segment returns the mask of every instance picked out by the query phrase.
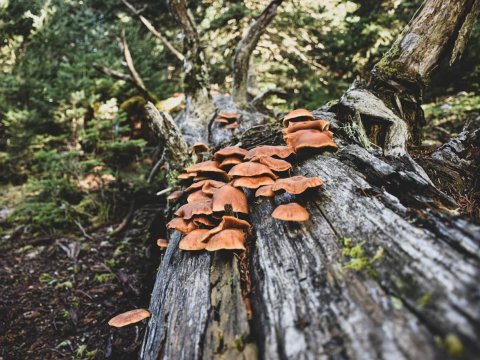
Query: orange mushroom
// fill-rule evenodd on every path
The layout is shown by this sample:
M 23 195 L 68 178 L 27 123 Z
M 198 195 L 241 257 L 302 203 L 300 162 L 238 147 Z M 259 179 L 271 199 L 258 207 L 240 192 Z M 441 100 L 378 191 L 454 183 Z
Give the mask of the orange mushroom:
M 272 189 L 272 185 L 265 185 L 267 186 L 263 186 L 257 189 L 255 193 L 255 197 L 274 197 L 275 195 L 275 194 Z
M 209 215 L 213 213 L 212 207 L 212 203 L 211 199 L 206 201 L 188 203 L 180 207 L 174 214 L 179 217 L 181 217 L 186 220 L 190 219 L 195 215 Z
M 210 217 L 206 216 L 199 215 L 192 218 L 192 223 L 196 225 L 198 227 L 201 225 L 209 227 L 213 227 L 217 225 L 216 224 Z
M 179 249 L 193 251 L 204 250 L 206 246 L 206 244 L 200 241 L 201 237 L 207 232 L 210 231 L 207 229 L 197 229 L 192 231 L 179 241 Z
M 292 165 L 288 162 L 284 160 L 278 159 L 268 156 L 260 156 L 252 159 L 252 161 L 258 161 L 258 162 L 267 166 L 272 170 L 274 171 L 281 172 L 289 170 L 292 168 Z
M 219 181 L 208 179 L 209 180 L 204 180 L 194 183 L 188 187 L 185 191 L 187 192 L 191 192 L 195 190 L 197 190 L 204 187 L 207 183 L 209 187 L 219 188 L 225 185 L 227 183 Z M 205 191 L 204 189 L 201 190 Z
M 223 159 L 219 166 L 224 170 L 228 170 L 233 166 L 238 164 L 242 162 L 242 159 L 236 156 L 228 156 Z
M 146 318 L 150 317 L 150 312 L 145 309 L 135 309 L 118 315 L 109 320 L 108 323 L 110 326 L 120 328 L 131 324 L 136 323 Z
M 321 131 L 327 131 L 329 128 L 329 122 L 325 120 L 320 119 L 320 120 L 307 121 L 297 122 L 290 123 L 288 127 L 283 129 L 282 131 L 284 135 L 296 132 L 296 131 L 308 129 L 315 129 Z
M 189 173 L 183 173 L 179 175 L 178 174 L 178 179 L 182 180 L 186 180 L 192 178 L 193 178 L 198 175 L 197 174 L 196 172 L 193 172 Z
M 233 130 L 239 127 L 240 125 L 239 123 L 235 122 L 230 124 L 229 124 L 225 127 L 228 129 Z
M 282 190 L 283 190 L 291 194 L 300 194 L 310 188 L 314 188 L 322 186 L 323 182 L 319 177 L 312 177 L 310 178 L 302 176 L 292 176 L 294 177 L 284 178 L 276 180 L 274 185 L 272 185 L 272 191 L 276 192 Z
M 303 207 L 297 203 L 292 202 L 288 204 L 278 206 L 273 212 L 272 215 L 274 218 L 285 221 L 306 221 L 310 218 L 308 211 Z
M 172 219 L 168 224 L 167 222 L 167 229 L 173 229 L 183 234 L 186 234 L 193 230 L 197 228 L 197 226 L 192 222 L 190 222 L 180 217 L 177 217 Z
M 175 191 L 172 192 L 172 193 L 167 196 L 167 200 L 175 200 L 179 198 L 183 195 L 184 192 L 179 190 Z
M 197 142 L 193 144 L 192 148 L 193 152 L 197 154 L 201 153 L 206 152 L 210 149 L 209 148 L 205 143 L 201 142 Z
M 275 156 L 284 159 L 294 154 L 295 152 L 293 148 L 289 146 L 281 146 L 263 145 L 254 148 L 248 151 L 245 155 L 244 160 L 250 160 L 256 157 L 265 156 Z
M 259 163 L 253 162 L 245 162 L 234 166 L 228 173 L 229 176 L 238 177 L 264 176 L 268 176 L 275 179 L 279 177 L 273 173 L 267 166 Z
M 256 189 L 262 186 L 268 185 L 272 185 L 276 182 L 270 177 L 266 176 L 255 176 L 253 177 L 240 177 L 233 180 L 232 185 L 235 187 L 241 187 L 245 188 Z
M 192 192 L 187 198 L 187 203 L 199 202 L 211 200 L 211 196 L 210 195 L 205 193 L 201 190 L 197 190 L 199 191 Z
M 157 239 L 156 243 L 159 248 L 162 249 L 166 249 L 168 246 L 168 241 L 165 239 Z
M 211 237 L 206 245 L 205 249 L 208 251 L 216 251 L 225 249 L 228 250 L 246 250 L 245 245 L 245 234 L 242 230 L 234 229 L 226 229 L 216 234 Z
M 290 112 L 286 115 L 284 116 L 283 120 L 283 124 L 285 127 L 288 126 L 289 122 L 293 122 L 309 120 L 314 120 L 314 118 L 313 114 L 309 111 L 305 109 L 297 109 Z
M 198 172 L 196 173 L 202 172 L 223 173 L 225 172 L 223 170 L 219 168 L 219 164 L 217 161 L 209 160 L 210 161 L 205 161 L 189 166 L 184 170 L 188 173 Z
M 231 205 L 233 212 L 248 213 L 248 206 L 247 199 L 244 193 L 240 190 L 230 185 L 225 185 L 217 190 L 213 195 L 213 203 L 212 207 L 214 212 L 221 212 L 225 211 L 225 205 Z
M 243 158 L 247 152 L 247 150 L 237 146 L 228 146 L 218 151 L 214 154 L 214 158 L 219 161 L 224 158 L 228 157 L 233 156 L 239 157 L 243 159 Z
M 222 118 L 231 120 L 232 119 L 237 119 L 239 116 L 239 114 L 230 112 L 224 112 L 222 111 L 218 113 L 218 116 Z
M 337 146 L 332 140 L 329 135 L 323 132 L 316 130 L 299 130 L 299 131 L 286 135 L 285 139 L 288 145 L 292 146 L 295 150 L 297 152 L 304 149 L 314 149 L 330 147 L 331 148 L 337 148 Z
M 211 236 L 223 230 L 228 229 L 239 229 L 247 231 L 250 231 L 252 227 L 249 222 L 232 216 L 224 215 L 221 222 L 215 227 L 209 230 L 209 232 L 204 234 L 200 241 L 206 242 Z
M 215 117 L 214 122 L 225 124 L 228 124 L 229 122 L 229 120 L 224 118 L 216 118 Z

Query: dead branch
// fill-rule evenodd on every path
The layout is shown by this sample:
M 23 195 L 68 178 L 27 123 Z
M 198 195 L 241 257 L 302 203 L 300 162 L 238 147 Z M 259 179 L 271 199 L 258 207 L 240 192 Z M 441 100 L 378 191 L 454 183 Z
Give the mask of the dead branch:
M 184 59 L 184 55 L 174 47 L 172 43 L 171 43 L 154 27 L 152 23 L 141 14 L 142 10 L 138 10 L 131 4 L 125 0 L 121 0 L 129 9 L 145 26 L 152 34 L 160 40 L 167 49 L 181 61 L 185 60 Z
M 126 39 L 124 30 L 122 30 L 121 35 L 121 46 L 128 70 L 133 83 L 139 91 L 146 99 L 154 102 L 158 101 L 157 97 L 150 91 L 146 87 L 142 79 L 136 70 L 133 61 Z
M 236 48 L 233 64 L 233 86 L 232 93 L 234 102 L 239 106 L 243 107 L 247 104 L 248 96 L 247 90 L 248 84 L 248 77 L 249 65 L 251 56 L 260 38 L 263 34 L 268 26 L 276 15 L 277 8 L 279 7 L 283 0 L 272 0 L 253 24 L 250 26 L 245 35 Z
M 93 67 L 98 71 L 106 75 L 116 79 L 121 80 L 132 83 L 133 85 L 133 80 L 129 74 L 126 74 L 120 71 L 115 70 L 102 65 L 97 64 L 93 64 Z

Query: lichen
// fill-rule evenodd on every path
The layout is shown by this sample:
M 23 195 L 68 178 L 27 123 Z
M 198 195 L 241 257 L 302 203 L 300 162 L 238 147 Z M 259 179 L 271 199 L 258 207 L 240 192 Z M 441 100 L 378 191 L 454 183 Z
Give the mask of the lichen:
M 428 305 L 431 299 L 432 294 L 430 292 L 426 292 L 417 302 L 417 306 L 420 308 L 423 308 Z
M 361 242 L 355 245 L 350 238 L 343 238 L 339 240 L 343 244 L 342 255 L 351 259 L 344 265 L 344 268 L 356 271 L 365 271 L 372 276 L 376 276 L 376 273 L 373 267 L 374 263 L 382 259 L 384 255 L 384 250 L 382 247 L 378 247 L 377 250 L 373 256 L 370 256 L 366 254 L 363 248 L 365 242 Z
M 242 352 L 244 349 L 246 344 L 245 337 L 246 339 L 246 335 L 244 334 L 242 334 L 238 336 L 232 341 L 232 348 L 238 350 L 236 351 Z
M 464 352 L 464 348 L 462 343 L 461 341 L 455 334 L 449 333 L 443 338 L 436 337 L 436 341 L 439 347 L 443 349 L 449 353 L 449 355 L 455 358 L 458 358 L 462 356 Z

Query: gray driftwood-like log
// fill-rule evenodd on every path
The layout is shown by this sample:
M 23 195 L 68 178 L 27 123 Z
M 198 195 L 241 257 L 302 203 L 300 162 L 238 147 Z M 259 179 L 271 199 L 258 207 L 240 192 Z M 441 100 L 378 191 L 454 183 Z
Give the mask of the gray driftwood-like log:
M 353 86 L 330 112 L 316 111 L 315 116 L 330 120 L 340 150 L 335 153 L 298 156 L 295 161 L 294 175 L 319 176 L 326 182 L 321 190 L 297 196 L 284 195 L 271 199 L 256 199 L 249 194 L 250 220 L 254 228 L 248 243 L 246 254 L 227 252 L 185 252 L 178 250 L 179 233 L 169 234 L 170 243 L 159 269 L 150 307 L 151 314 L 140 355 L 141 359 L 451 359 L 459 358 L 475 359 L 480 352 L 480 227 L 457 215 L 457 205 L 452 198 L 435 188 L 422 169 L 406 155 L 406 141 L 411 128 L 405 105 L 407 100 L 418 106 L 421 97 L 402 90 L 391 78 L 371 81 L 369 85 Z M 446 12 L 438 0 L 427 0 L 419 12 L 423 25 L 440 26 L 439 21 L 454 21 L 453 33 L 461 32 L 475 1 L 449 2 L 452 10 Z M 276 205 L 294 200 L 302 204 L 310 211 L 311 219 L 303 223 L 288 223 L 275 220 L 270 216 Z M 280 143 L 278 127 L 257 125 L 243 134 L 239 143 L 247 148 L 263 143 Z M 229 137 L 210 126 L 210 143 L 219 144 Z M 419 23 L 414 19 L 402 36 L 414 35 Z M 259 119 L 245 111 L 242 115 L 243 126 Z M 228 98 L 217 98 L 216 108 L 233 106 Z M 444 31 L 445 39 L 455 39 L 455 35 Z M 424 43 L 415 37 L 415 42 L 403 42 L 399 44 Z M 423 35 L 427 38 L 432 34 L 426 30 Z M 400 47 L 403 51 L 413 51 L 408 47 Z M 379 137 L 389 141 L 378 142 Z

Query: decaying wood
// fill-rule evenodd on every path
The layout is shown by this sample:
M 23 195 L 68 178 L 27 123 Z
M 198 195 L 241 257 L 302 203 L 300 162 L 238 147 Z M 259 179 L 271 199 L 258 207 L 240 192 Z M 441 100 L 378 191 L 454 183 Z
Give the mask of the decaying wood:
M 175 48 L 172 43 L 171 43 L 154 27 L 152 23 L 141 14 L 141 11 L 138 10 L 131 4 L 126 0 L 121 0 L 126 6 L 145 26 L 153 35 L 159 39 L 162 43 L 172 54 L 176 56 L 178 60 L 183 61 L 184 57 L 182 53 Z
M 189 158 L 189 148 L 180 130 L 169 114 L 158 111 L 154 104 L 148 102 L 145 107 L 147 116 L 150 121 L 149 125 L 157 138 L 160 145 L 163 147 L 165 156 L 171 163 L 177 166 L 181 166 L 186 164 Z
M 272 0 L 255 22 L 251 24 L 242 40 L 237 45 L 233 62 L 233 79 L 232 94 L 234 101 L 239 108 L 243 108 L 247 105 L 248 85 L 248 75 L 251 56 L 260 38 L 275 16 L 277 9 L 281 4 L 283 0 Z

